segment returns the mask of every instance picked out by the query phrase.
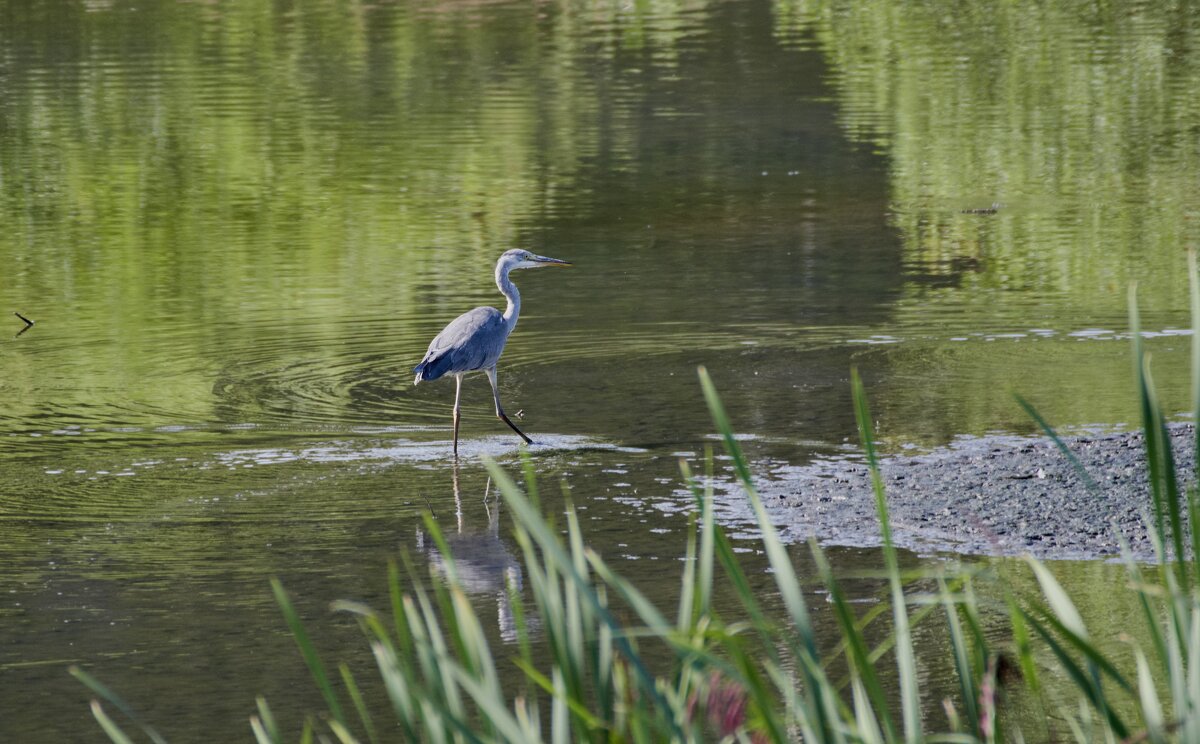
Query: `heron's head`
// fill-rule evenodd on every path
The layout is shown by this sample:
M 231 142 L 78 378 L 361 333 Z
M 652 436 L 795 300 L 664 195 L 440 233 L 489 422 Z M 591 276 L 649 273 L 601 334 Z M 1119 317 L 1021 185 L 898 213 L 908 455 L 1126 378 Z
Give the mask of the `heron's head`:
M 506 266 L 510 269 L 521 269 L 536 268 L 548 266 L 571 266 L 569 262 L 562 260 L 538 255 L 523 249 L 512 249 L 502 254 L 498 266 Z

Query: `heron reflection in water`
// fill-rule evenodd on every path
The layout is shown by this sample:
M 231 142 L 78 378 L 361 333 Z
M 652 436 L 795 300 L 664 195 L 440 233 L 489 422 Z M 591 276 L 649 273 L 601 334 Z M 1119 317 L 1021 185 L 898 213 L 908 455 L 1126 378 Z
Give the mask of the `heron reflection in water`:
M 432 539 L 421 530 L 417 531 L 417 545 L 432 567 L 448 579 L 453 574 L 460 587 L 468 594 L 480 597 L 493 596 L 496 606 L 498 631 L 502 640 L 513 643 L 517 638 L 517 627 L 509 590 L 520 592 L 524 583 L 521 565 L 501 538 L 499 530 L 501 500 L 490 496 L 491 478 L 487 480 L 482 504 L 489 520 L 485 532 L 467 526 L 460 492 L 458 466 L 454 465 L 452 474 L 455 504 L 455 530 L 443 529 L 443 537 L 452 556 L 443 556 Z M 451 557 L 453 561 L 453 570 L 447 564 Z
M 517 324 L 521 303 L 520 294 L 508 276 L 511 270 L 550 266 L 570 266 L 569 262 L 534 254 L 526 250 L 514 249 L 502 254 L 495 267 L 495 282 L 508 302 L 504 313 L 493 307 L 478 307 L 461 315 L 450 323 L 434 338 L 421 362 L 414 368 L 416 384 L 449 374 L 455 377 L 456 389 L 453 413 L 453 451 L 456 458 L 459 429 L 461 388 L 464 374 L 482 369 L 487 375 L 493 392 L 496 415 L 518 434 L 528 445 L 533 443 L 503 412 L 498 391 L 496 366 L 509 336 Z

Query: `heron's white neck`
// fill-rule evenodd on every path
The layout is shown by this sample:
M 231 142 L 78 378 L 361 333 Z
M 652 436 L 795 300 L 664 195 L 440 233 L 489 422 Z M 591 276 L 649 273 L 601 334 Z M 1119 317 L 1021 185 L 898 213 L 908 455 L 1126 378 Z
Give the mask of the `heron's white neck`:
M 516 325 L 520 310 L 520 294 L 514 283 L 509 279 L 510 265 L 502 263 L 497 265 L 495 275 L 496 283 L 501 292 L 507 298 L 507 306 L 503 315 L 504 320 L 510 331 Z

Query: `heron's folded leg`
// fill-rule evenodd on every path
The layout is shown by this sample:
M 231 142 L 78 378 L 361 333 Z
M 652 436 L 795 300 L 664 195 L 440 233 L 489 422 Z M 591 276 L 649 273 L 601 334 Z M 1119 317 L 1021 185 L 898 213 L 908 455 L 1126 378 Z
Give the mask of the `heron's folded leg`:
M 532 440 L 521 431 L 505 414 L 502 409 L 499 396 L 495 366 L 486 370 L 493 392 L 496 411 L 497 416 L 518 434 L 528 444 L 533 444 Z

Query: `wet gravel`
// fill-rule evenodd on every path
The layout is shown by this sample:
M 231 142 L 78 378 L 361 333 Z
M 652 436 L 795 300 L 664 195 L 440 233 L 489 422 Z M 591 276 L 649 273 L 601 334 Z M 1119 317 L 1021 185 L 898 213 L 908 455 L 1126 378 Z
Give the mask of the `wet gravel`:
M 899 545 L 924 553 L 948 551 L 967 554 L 1032 554 L 1044 558 L 1086 559 L 1119 555 L 1118 534 L 1124 536 L 1137 556 L 1147 558 L 1154 556 L 1146 526 L 1152 507 L 1141 431 L 1065 438 L 1065 442 L 1100 489 L 1091 492 L 1078 472 L 1050 439 L 1009 436 L 966 439 L 934 453 L 886 458 L 882 464 L 894 537 Z M 794 541 L 814 535 L 825 545 L 878 546 L 880 537 L 868 472 L 862 460 L 831 459 L 804 466 L 785 466 L 774 471 L 759 487 L 785 537 Z M 1193 429 L 1190 424 L 1170 426 L 1181 485 L 1194 482 Z

